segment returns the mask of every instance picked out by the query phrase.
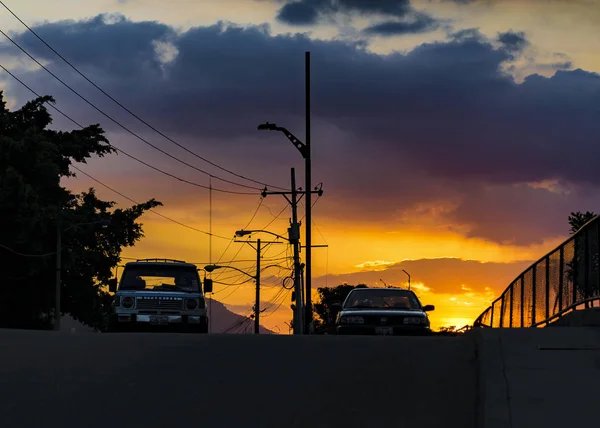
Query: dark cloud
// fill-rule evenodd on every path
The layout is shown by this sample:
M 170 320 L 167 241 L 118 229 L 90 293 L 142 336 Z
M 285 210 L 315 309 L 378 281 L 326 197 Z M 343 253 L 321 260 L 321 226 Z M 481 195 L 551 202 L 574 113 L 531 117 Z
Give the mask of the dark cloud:
M 365 34 L 371 35 L 390 36 L 421 33 L 431 31 L 439 28 L 439 21 L 426 14 L 417 14 L 414 20 L 406 21 L 388 21 L 373 25 L 364 30 Z
M 314 25 L 322 18 L 331 18 L 342 13 L 346 15 L 379 16 L 389 18 L 404 19 L 401 21 L 391 20 L 382 22 L 369 27 L 365 30 L 365 34 L 373 35 L 398 35 L 416 33 L 435 30 L 439 25 L 438 21 L 425 13 L 415 11 L 409 0 L 295 0 L 283 2 L 286 3 L 278 10 L 277 19 L 282 22 L 292 25 Z
M 285 5 L 278 11 L 277 18 L 280 21 L 292 25 L 311 25 L 316 23 L 319 17 L 319 10 L 314 5 L 304 1 L 297 1 Z
M 507 31 L 498 34 L 497 41 L 501 44 L 503 49 L 510 53 L 512 56 L 516 56 L 522 52 L 530 44 L 526 37 L 525 33 L 521 32 Z
M 600 185 L 600 170 L 595 166 L 599 155 L 600 75 L 582 70 L 560 71 L 550 78 L 532 74 L 519 85 L 501 69 L 513 57 L 504 47 L 497 47 L 474 29 L 455 33 L 446 41 L 423 44 L 406 54 L 376 55 L 359 43 L 312 40 L 303 35 L 272 36 L 265 26 L 240 27 L 226 23 L 180 32 L 157 22 L 131 22 L 121 17 L 104 15 L 86 21 L 47 23 L 36 27 L 36 31 L 97 83 L 155 126 L 219 162 L 253 176 L 279 176 L 286 183 L 290 166 L 296 165 L 301 179 L 301 159 L 281 133 L 257 133 L 256 124 L 268 121 L 285 125 L 303 139 L 304 51 L 312 52 L 314 180 L 323 181 L 330 200 L 338 200 L 346 218 L 362 218 L 366 209 L 378 218 L 394 219 L 398 212 L 418 204 L 470 194 L 485 184 L 502 186 L 553 179 L 576 184 Z M 81 93 L 137 131 L 143 128 L 73 73 L 27 32 L 14 37 Z M 40 92 L 54 94 L 60 106 L 81 122 L 100 122 L 112 133 L 123 132 L 77 99 L 44 72 L 14 68 L 16 73 Z M 529 216 L 498 228 L 495 240 L 510 240 L 517 231 L 538 220 Z M 537 202 L 540 210 L 549 203 L 546 195 L 518 188 L 511 190 Z M 9 96 L 24 101 L 32 96 L 7 78 Z M 0 57 L 13 59 L 16 51 L 7 45 L 0 45 Z M 538 230 L 540 235 L 554 235 L 556 224 Z M 472 223 L 467 211 L 463 211 L 453 220 Z M 506 205 L 493 208 L 503 212 L 518 210 L 518 206 Z M 170 172 L 183 174 L 169 160 L 163 160 Z M 167 150 L 172 148 L 152 134 L 149 138 Z M 153 153 L 139 149 L 145 159 Z M 550 198 L 565 198 L 554 193 Z
M 478 2 L 481 0 L 441 0 L 444 2 L 450 2 L 455 3 L 461 5 L 466 5 Z

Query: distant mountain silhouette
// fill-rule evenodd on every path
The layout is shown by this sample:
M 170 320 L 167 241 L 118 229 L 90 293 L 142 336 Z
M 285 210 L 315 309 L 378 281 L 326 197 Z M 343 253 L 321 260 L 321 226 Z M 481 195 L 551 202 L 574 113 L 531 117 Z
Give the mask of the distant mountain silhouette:
M 254 326 L 253 321 L 248 321 L 244 323 L 244 316 L 232 312 L 226 308 L 224 304 L 214 299 L 212 305 L 212 316 L 209 315 L 211 319 L 211 333 L 222 333 L 229 329 L 228 334 L 232 334 L 253 333 Z M 64 315 L 61 321 L 61 332 L 74 333 L 90 333 L 94 330 L 78 322 L 68 315 Z M 260 334 L 277 334 L 261 326 L 260 330 Z M 207 304 L 210 305 L 210 299 L 207 299 Z
M 212 300 L 212 309 L 210 305 L 210 299 L 207 299 L 207 304 L 212 311 L 209 315 L 211 320 L 211 333 L 224 333 L 226 330 L 231 329 L 227 333 L 237 334 L 244 333 L 253 333 L 254 326 L 253 321 L 249 321 L 243 323 L 245 317 L 241 315 L 232 312 L 222 303 L 216 300 Z M 261 326 L 260 329 L 260 334 L 277 334 Z

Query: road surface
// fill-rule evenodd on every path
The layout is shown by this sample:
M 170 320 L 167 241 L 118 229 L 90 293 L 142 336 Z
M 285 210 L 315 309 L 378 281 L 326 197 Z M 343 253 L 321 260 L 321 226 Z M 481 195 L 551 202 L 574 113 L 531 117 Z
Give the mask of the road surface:
M 477 386 L 474 341 L 469 337 L 387 337 L 239 335 L 114 334 L 77 334 L 0 330 L 0 412 L 2 428 L 96 428 L 119 427 L 169 428 L 179 426 L 249 428 L 334 428 L 440 427 L 474 428 Z

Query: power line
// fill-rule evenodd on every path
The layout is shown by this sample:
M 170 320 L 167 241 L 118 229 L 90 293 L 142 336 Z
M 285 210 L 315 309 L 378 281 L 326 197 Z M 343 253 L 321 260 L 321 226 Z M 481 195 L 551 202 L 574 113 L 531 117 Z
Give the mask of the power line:
M 13 39 L 0 29 L 0 33 L 5 37 L 39 66 L 42 68 L 68 89 L 76 95 L 86 103 L 108 119 L 133 136 L 166 156 L 176 161 L 208 176 L 230 184 L 255 190 L 261 190 L 261 189 L 232 181 L 214 175 L 194 166 L 151 143 L 121 123 L 91 102 L 68 84 L 51 71 L 26 50 Z
M 158 172 L 184 183 L 205 189 L 210 189 L 210 187 L 181 178 L 173 174 L 169 173 L 146 162 L 126 152 L 110 143 L 109 146 L 115 149 L 119 152 L 132 159 Z M 42 97 L 37 92 L 0 63 L 0 68 L 8 74 L 19 83 L 39 98 Z M 60 114 L 80 128 L 84 129 L 85 127 L 51 103 L 46 103 L 52 108 Z M 220 189 L 212 188 L 213 191 L 232 194 L 245 195 L 255 195 L 255 193 L 247 192 L 239 192 Z
M 217 164 L 210 161 L 177 142 L 153 126 L 126 107 L 94 82 L 83 73 L 68 60 L 49 44 L 2 1 L 0 0 L 0 4 L 29 31 L 56 55 L 60 58 L 78 74 L 107 97 L 142 123 L 169 141 L 192 155 L 221 170 L 237 177 L 248 181 L 281 190 L 286 190 L 280 187 L 269 185 L 263 182 L 252 179 L 236 173 Z
M 13 253 L 18 256 L 23 257 L 36 258 L 40 257 L 41 258 L 51 256 L 56 254 L 57 252 L 55 251 L 50 253 L 40 254 L 29 254 L 21 253 L 7 246 L 0 244 L 0 248 L 2 248 Z
M 210 233 L 178 221 L 164 215 L 152 209 L 147 210 L 165 219 L 181 226 L 204 234 L 210 236 L 227 240 L 231 239 L 230 238 Z M 137 205 L 140 203 L 109 186 L 73 165 L 71 165 L 72 168 L 78 171 L 99 184 L 112 191 L 118 195 L 130 201 Z

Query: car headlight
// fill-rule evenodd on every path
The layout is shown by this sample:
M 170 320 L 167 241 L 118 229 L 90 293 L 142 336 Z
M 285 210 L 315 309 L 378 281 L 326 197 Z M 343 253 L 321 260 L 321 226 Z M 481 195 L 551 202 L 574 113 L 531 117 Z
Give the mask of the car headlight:
M 425 324 L 426 322 L 426 318 L 424 317 L 406 317 L 403 322 L 404 324 L 415 325 Z
M 343 324 L 364 324 L 364 318 L 361 316 L 342 316 L 339 321 Z
M 186 303 L 186 308 L 189 310 L 195 310 L 198 306 L 198 301 L 195 299 L 187 299 L 185 305 Z
M 129 309 L 133 308 L 135 301 L 133 297 L 130 296 L 126 296 L 121 299 L 121 306 L 126 309 Z

